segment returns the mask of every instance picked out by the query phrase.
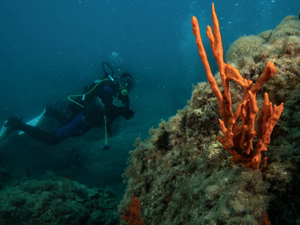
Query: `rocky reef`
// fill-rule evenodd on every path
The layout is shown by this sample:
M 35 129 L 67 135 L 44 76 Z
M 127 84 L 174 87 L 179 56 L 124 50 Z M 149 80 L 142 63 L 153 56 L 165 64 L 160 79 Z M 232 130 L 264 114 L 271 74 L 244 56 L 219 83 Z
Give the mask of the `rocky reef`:
M 39 180 L 19 178 L 14 177 L 11 173 L 0 166 L 0 224 L 20 225 L 47 224 L 66 224 L 70 225 L 75 224 L 100 225 L 115 225 L 119 224 L 119 216 L 117 211 L 118 199 L 110 190 L 103 190 L 95 188 L 91 188 L 66 178 L 62 177 L 57 177 L 51 173 L 46 174 L 43 179 Z
M 232 44 L 226 55 L 226 61 L 239 70 L 243 77 L 255 83 L 261 74 L 268 60 L 274 63 L 277 71 L 274 77 L 269 80 L 257 93 L 256 98 L 259 109 L 262 105 L 265 91 L 269 94 L 270 101 L 277 105 L 284 101 L 284 110 L 271 136 L 271 142 L 268 146 L 268 151 L 263 154 L 268 157 L 267 166 L 256 169 L 245 168 L 242 164 L 235 163 L 230 160 L 231 156 L 217 140 L 217 136 L 222 135 L 218 121 L 220 117 L 218 101 L 214 95 L 209 84 L 205 82 L 199 83 L 195 86 L 187 106 L 167 121 L 161 121 L 157 128 L 150 129 L 150 137 L 143 141 L 137 138 L 135 150 L 131 152 L 128 168 L 124 174 L 124 178 L 128 185 L 122 201 L 119 206 L 119 212 L 122 218 L 121 224 L 145 224 L 149 225 L 166 224 L 212 224 L 281 224 L 292 225 L 300 223 L 300 215 L 297 211 L 300 207 L 300 130 L 300 20 L 294 16 L 288 16 L 273 30 L 266 31 L 256 36 L 247 36 L 241 37 Z M 242 101 L 243 89 L 235 83 L 230 83 L 233 110 Z M 220 90 L 223 90 L 219 72 L 215 76 Z

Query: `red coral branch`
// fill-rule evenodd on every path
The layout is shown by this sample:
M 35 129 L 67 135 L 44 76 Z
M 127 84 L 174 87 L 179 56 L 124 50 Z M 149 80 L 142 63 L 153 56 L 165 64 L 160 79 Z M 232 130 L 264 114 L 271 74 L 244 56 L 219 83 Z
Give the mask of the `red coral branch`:
M 221 129 L 223 133 L 224 137 L 219 136 L 218 139 L 223 146 L 232 156 L 231 160 L 237 163 L 241 163 L 248 168 L 258 168 L 261 161 L 262 153 L 267 151 L 267 146 L 270 142 L 270 136 L 283 110 L 283 103 L 273 108 L 272 103 L 269 101 L 267 92 L 264 96 L 264 102 L 258 122 L 258 135 L 255 130 L 255 124 L 259 110 L 257 106 L 256 98 L 256 94 L 260 89 L 276 72 L 274 64 L 268 61 L 262 74 L 258 79 L 254 85 L 252 81 L 243 78 L 238 70 L 234 68 L 229 64 L 225 64 L 223 57 L 223 50 L 218 19 L 215 12 L 214 3 L 212 6 L 213 32 L 210 26 L 207 26 L 207 36 L 210 42 L 212 51 L 218 65 L 224 90 L 223 94 L 219 89 L 216 81 L 212 74 L 205 50 L 202 41 L 198 22 L 196 17 L 192 17 L 193 32 L 196 38 L 196 42 L 199 52 L 200 57 L 206 71 L 207 78 L 214 94 L 217 98 L 219 105 L 219 110 L 223 120 L 219 120 Z M 241 102 L 234 113 L 232 111 L 232 104 L 229 83 L 230 79 L 242 86 L 244 91 L 242 104 Z M 258 142 L 254 151 L 253 147 L 253 139 L 258 136 Z M 242 122 L 240 126 L 236 122 L 239 117 Z

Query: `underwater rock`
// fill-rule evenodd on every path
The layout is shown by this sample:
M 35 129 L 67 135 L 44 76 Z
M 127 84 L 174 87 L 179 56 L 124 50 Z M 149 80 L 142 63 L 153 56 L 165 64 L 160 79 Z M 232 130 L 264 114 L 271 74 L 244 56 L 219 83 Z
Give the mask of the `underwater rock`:
M 274 224 L 297 224 L 300 219 L 298 212 L 300 204 L 300 140 L 300 22 L 296 17 L 288 16 L 273 31 L 269 31 L 257 36 L 243 37 L 236 41 L 228 52 L 227 57 L 232 65 L 241 71 L 242 76 L 255 82 L 262 72 L 268 59 L 276 65 L 277 72 L 274 77 L 267 82 L 257 94 L 257 101 L 260 109 L 262 105 L 264 92 L 268 92 L 270 100 L 274 104 L 285 103 L 285 108 L 271 136 L 271 142 L 265 155 L 268 159 L 268 166 L 260 170 L 247 169 L 243 165 L 230 162 L 230 156 L 216 139 L 220 131 L 218 121 L 220 117 L 217 100 L 212 92 L 208 83 L 201 82 L 195 86 L 187 107 L 181 110 L 167 121 L 162 121 L 156 129 L 151 129 L 149 138 L 144 141 L 137 139 L 135 149 L 130 154 L 129 165 L 124 174 L 127 188 L 119 207 L 119 213 L 123 215 L 129 213 L 128 207 L 133 196 L 140 202 L 140 218 L 146 225 L 189 224 L 266 224 L 270 221 Z M 235 109 L 242 98 L 243 90 L 234 84 L 230 84 L 233 108 Z M 220 89 L 222 90 L 219 72 L 215 76 Z M 122 220 L 121 224 L 126 225 L 128 221 Z M 246 46 L 256 40 L 251 47 Z
M 248 36 L 245 36 L 241 37 L 231 44 L 226 54 L 226 61 L 230 63 L 246 57 L 252 58 L 258 53 L 261 46 L 265 41 L 264 39 L 258 36 L 252 35 Z
M 15 225 L 20 224 L 24 225 L 43 224 L 64 224 L 69 225 L 87 224 L 119 225 L 119 216 L 117 210 L 118 200 L 111 191 L 106 191 L 95 188 L 91 188 L 73 181 L 63 178 L 56 177 L 50 173 L 42 180 L 31 180 L 21 181 L 13 185 L 8 185 L 0 191 L 0 224 L 6 224 Z

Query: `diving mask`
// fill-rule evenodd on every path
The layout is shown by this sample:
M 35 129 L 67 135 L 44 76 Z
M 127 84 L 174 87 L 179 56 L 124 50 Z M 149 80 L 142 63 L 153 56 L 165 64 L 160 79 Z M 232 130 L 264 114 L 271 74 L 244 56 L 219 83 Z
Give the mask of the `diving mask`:
M 119 81 L 119 89 L 121 93 L 123 96 L 127 96 L 129 92 L 133 87 L 133 80 L 131 75 L 127 73 L 125 73 L 121 75 Z

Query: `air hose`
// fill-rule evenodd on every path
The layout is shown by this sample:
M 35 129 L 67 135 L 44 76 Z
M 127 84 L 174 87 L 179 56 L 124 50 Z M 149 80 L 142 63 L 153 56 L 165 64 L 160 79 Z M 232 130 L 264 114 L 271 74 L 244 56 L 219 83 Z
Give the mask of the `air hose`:
M 91 90 L 86 93 L 78 95 L 69 95 L 67 98 L 72 102 L 76 104 L 82 108 L 83 108 L 85 107 L 71 98 L 75 97 L 82 97 L 82 101 L 84 101 L 86 95 L 90 94 L 98 85 L 104 81 L 108 81 L 109 79 L 107 78 L 105 79 L 104 79 L 98 82 Z

